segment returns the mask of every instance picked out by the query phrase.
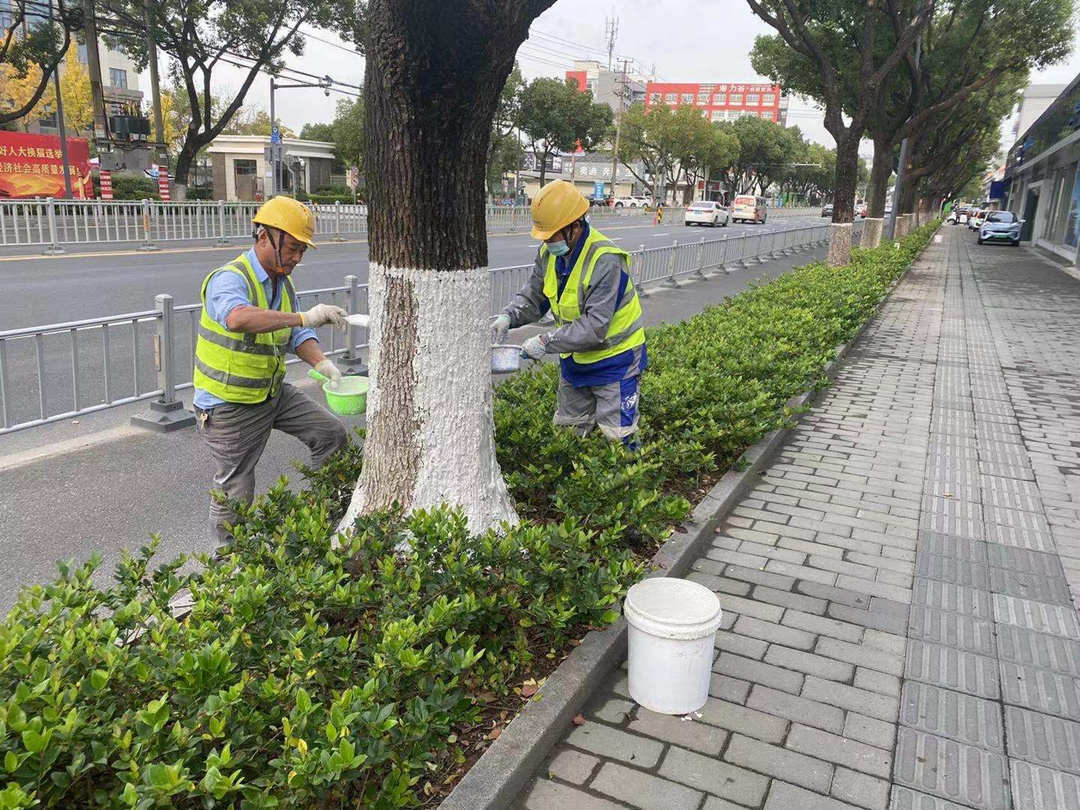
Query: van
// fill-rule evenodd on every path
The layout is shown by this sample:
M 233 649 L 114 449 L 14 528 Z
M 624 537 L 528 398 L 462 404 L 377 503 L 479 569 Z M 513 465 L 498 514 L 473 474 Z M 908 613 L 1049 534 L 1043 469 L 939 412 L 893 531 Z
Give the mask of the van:
M 733 202 L 731 217 L 734 222 L 749 221 L 757 223 L 765 223 L 767 215 L 767 203 L 764 198 L 748 195 L 736 195 Z

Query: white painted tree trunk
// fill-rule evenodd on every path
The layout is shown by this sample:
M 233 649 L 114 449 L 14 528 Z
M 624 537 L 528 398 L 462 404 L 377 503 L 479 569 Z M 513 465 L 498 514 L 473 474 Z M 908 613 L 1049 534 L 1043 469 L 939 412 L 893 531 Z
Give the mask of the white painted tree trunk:
M 867 217 L 864 221 L 860 244 L 864 248 L 874 248 L 880 245 L 883 232 L 883 218 L 877 217 Z
M 843 223 L 831 223 L 827 262 L 828 266 L 841 266 L 850 263 L 853 229 L 853 224 L 849 222 Z
M 448 504 L 461 507 L 473 532 L 519 522 L 494 452 L 493 396 L 490 371 L 491 343 L 488 321 L 491 292 L 490 273 L 484 269 L 441 271 L 393 268 L 370 264 L 369 301 L 371 346 L 369 361 L 370 386 L 366 414 L 368 428 L 362 473 L 339 530 L 346 530 L 359 515 L 391 506 L 396 500 L 407 512 Z M 387 333 L 407 337 L 387 346 L 382 338 Z

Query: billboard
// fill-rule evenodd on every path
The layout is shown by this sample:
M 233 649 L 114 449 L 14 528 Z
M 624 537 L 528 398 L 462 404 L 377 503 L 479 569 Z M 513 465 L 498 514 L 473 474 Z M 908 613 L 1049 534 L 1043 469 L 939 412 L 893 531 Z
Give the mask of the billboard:
M 65 197 L 64 173 L 59 136 L 0 131 L 0 198 L 51 197 Z M 67 142 L 73 197 L 78 198 L 94 198 L 90 166 L 88 140 L 79 138 L 68 138 Z

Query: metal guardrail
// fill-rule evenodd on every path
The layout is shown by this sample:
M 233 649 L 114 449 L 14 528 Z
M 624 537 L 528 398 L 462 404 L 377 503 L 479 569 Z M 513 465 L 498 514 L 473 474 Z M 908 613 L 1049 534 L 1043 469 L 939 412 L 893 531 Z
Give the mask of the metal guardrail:
M 0 331 L 0 435 L 138 401 L 155 400 L 158 405 L 179 407 L 175 392 L 191 387 L 192 368 L 201 304 L 175 306 L 171 295 L 157 295 L 152 310 L 55 324 Z M 632 251 L 631 271 L 641 295 L 648 296 L 647 286 L 659 283 L 678 285 L 680 277 L 707 276 L 709 270 L 732 271 L 765 263 L 777 257 L 799 253 L 827 243 L 830 226 L 826 224 L 691 242 Z M 344 286 L 298 291 L 299 306 L 306 308 L 321 302 L 335 303 L 354 313 L 368 312 L 368 287 L 354 275 L 346 275 Z M 369 342 L 368 329 L 350 326 L 343 339 L 340 332 L 327 327 L 319 331 L 325 354 L 342 357 L 347 363 L 358 363 Z M 533 265 L 492 268 L 490 314 L 497 314 L 525 282 Z

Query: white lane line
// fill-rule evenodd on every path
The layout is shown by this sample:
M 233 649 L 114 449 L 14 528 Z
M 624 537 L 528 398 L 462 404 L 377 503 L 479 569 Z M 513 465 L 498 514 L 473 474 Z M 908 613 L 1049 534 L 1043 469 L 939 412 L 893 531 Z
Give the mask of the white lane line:
M 661 237 L 670 235 L 670 232 L 660 232 L 662 233 L 656 233 L 652 235 L 654 236 Z

